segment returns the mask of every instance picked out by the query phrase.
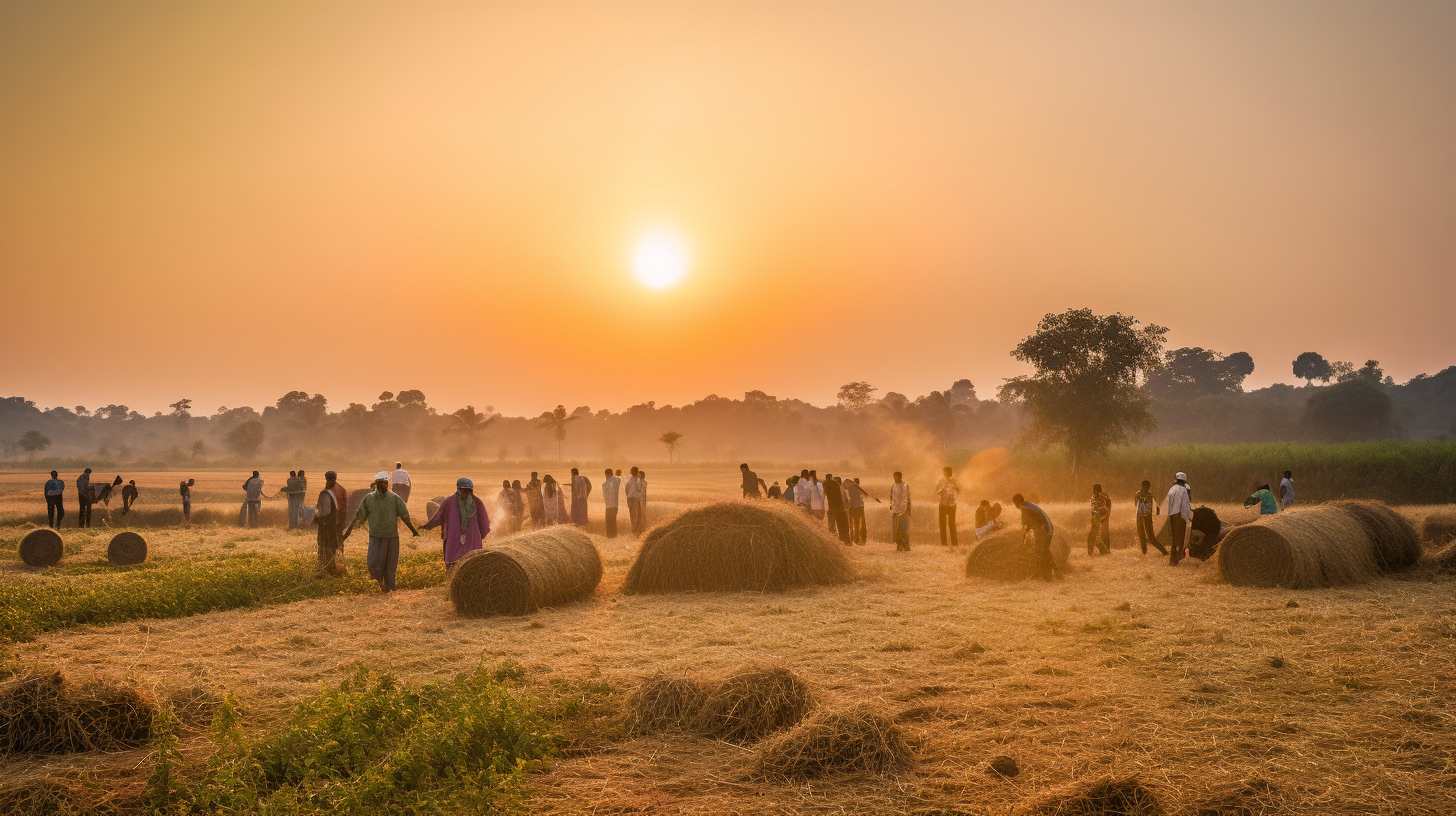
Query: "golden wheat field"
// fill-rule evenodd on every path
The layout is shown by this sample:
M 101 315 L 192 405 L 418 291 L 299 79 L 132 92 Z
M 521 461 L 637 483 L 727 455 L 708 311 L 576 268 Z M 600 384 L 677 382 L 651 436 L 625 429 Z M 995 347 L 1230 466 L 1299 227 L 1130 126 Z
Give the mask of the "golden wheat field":
M 11 648 L 16 664 L 122 678 L 154 691 L 199 685 L 232 693 L 252 723 L 266 723 L 358 664 L 385 667 L 407 678 L 441 678 L 483 662 L 519 662 L 531 688 L 589 687 L 601 690 L 602 710 L 577 722 L 569 749 L 529 777 L 527 810 L 542 814 L 1006 814 L 1026 811 L 1052 793 L 1103 779 L 1135 776 L 1158 796 L 1166 813 L 1193 813 L 1231 786 L 1252 786 L 1238 813 L 1450 815 L 1456 805 L 1456 583 L 1425 569 L 1341 590 L 1253 590 L 1222 584 L 1213 565 L 1188 562 L 1176 568 L 1132 546 L 1130 496 L 1117 496 L 1111 556 L 1088 557 L 1081 548 L 1083 506 L 1056 505 L 1052 517 L 1074 537 L 1070 574 L 1061 582 L 1000 584 L 964 578 L 971 506 L 961 506 L 961 546 L 953 551 L 937 544 L 930 484 L 918 484 L 911 553 L 894 551 L 883 506 L 869 505 L 871 542 L 848 553 L 861 579 L 846 585 L 769 594 L 623 595 L 618 590 L 639 546 L 635 537 L 601 537 L 601 504 L 593 496 L 591 533 L 603 556 L 606 576 L 592 598 L 523 617 L 459 618 L 441 588 L 323 598 L 257 608 L 48 632 Z M 656 672 L 716 677 L 746 665 L 785 666 L 809 682 L 820 708 L 865 704 L 901 726 L 915 761 L 901 774 L 837 776 L 810 782 L 773 782 L 754 776 L 751 748 L 687 734 L 627 736 L 618 719 L 637 682 Z M 152 560 L 195 558 L 240 551 L 308 556 L 314 544 L 310 533 L 201 525 L 146 529 Z M 737 469 L 658 467 L 649 477 L 649 513 L 654 517 L 736 493 Z M 43 776 L 90 774 L 120 781 L 144 766 L 148 751 L 0 760 L 0 785 Z M 7 553 L 0 581 L 43 580 L 14 560 L 14 541 L 37 512 L 40 475 L 0 476 L 0 508 Z M 235 513 L 244 473 L 200 475 L 194 507 Z M 141 473 L 139 513 L 174 506 L 178 473 Z M 409 505 L 419 518 L 429 497 L 446 493 L 456 474 L 418 473 Z M 105 535 L 67 533 L 67 563 L 104 560 Z M 528 476 L 515 468 L 474 474 L 482 495 L 492 498 L 501 478 Z M 992 774 L 987 765 L 1001 754 L 1015 758 L 1021 772 L 1012 779 Z M 428 534 L 405 547 L 437 552 L 439 539 Z M 1217 506 L 1226 521 L 1252 518 L 1244 508 Z M 189 751 L 206 752 L 207 736 L 189 737 Z M 884 498 L 886 481 L 865 479 L 872 492 Z M 370 474 L 350 474 L 344 484 L 361 488 Z M 283 475 L 264 473 L 271 494 Z M 116 501 L 110 524 L 125 526 Z M 1402 508 L 1416 520 L 1430 508 Z

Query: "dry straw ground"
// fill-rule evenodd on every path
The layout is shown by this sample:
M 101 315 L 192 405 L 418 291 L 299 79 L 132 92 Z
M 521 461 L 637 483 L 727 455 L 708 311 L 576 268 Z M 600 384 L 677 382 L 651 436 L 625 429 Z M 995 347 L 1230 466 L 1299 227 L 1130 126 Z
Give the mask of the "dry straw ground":
M 530 811 L 539 814 L 1000 814 L 1035 811 L 1100 780 L 1135 778 L 1174 814 L 1229 795 L 1255 806 L 1251 813 L 1430 815 L 1456 813 L 1456 597 L 1454 580 L 1424 569 L 1351 587 L 1303 590 L 1238 588 L 1217 581 L 1214 564 L 1187 563 L 1176 568 L 1131 548 L 1130 514 L 1117 511 L 1114 554 L 1093 559 L 1074 551 L 1069 578 L 1057 584 L 990 582 L 963 577 L 964 546 L 952 553 L 932 542 L 933 513 L 918 509 L 913 552 L 899 553 L 880 539 L 849 553 L 862 581 L 777 594 L 721 593 L 624 596 L 618 590 L 638 547 L 634 538 L 600 539 L 606 576 L 591 598 L 520 617 L 456 617 L 443 588 L 315 600 L 266 608 L 53 632 L 12 648 L 21 663 L 54 665 L 80 678 L 97 674 L 126 677 L 157 698 L 179 687 L 226 689 L 237 696 L 251 723 L 265 723 L 360 661 L 420 679 L 445 677 L 482 661 L 518 660 L 529 684 L 602 683 L 621 701 L 653 672 L 707 678 L 724 676 L 747 664 L 784 666 L 811 684 L 817 712 L 863 707 L 896 724 L 915 760 L 906 772 L 772 782 L 756 774 L 757 749 L 678 730 L 626 736 L 618 729 L 577 739 L 575 748 L 532 779 Z M 147 534 L 154 559 L 233 549 L 300 553 L 312 545 L 305 534 L 215 529 Z M 123 777 L 143 764 L 145 751 L 0 760 L 0 783 L 90 772 Z M 661 506 L 728 497 L 734 472 L 717 487 L 705 477 L 660 475 L 654 485 Z M 99 558 L 105 537 L 67 542 L 68 558 Z M 1058 524 L 1073 534 L 1086 511 L 1066 505 L 1054 509 Z M 1012 779 L 988 772 L 992 758 L 1014 756 L 1021 772 Z M 15 558 L 2 580 L 31 580 Z M 1248 520 L 1239 508 L 1219 507 L 1226 520 Z M 1410 510 L 1418 526 L 1430 508 Z

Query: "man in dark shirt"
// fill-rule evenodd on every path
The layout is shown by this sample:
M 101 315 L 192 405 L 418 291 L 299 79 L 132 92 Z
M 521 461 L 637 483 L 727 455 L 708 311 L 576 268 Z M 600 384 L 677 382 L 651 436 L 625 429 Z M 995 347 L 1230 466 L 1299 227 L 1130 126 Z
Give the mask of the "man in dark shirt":
M 132 506 L 136 501 L 139 495 L 139 492 L 134 480 L 130 480 L 123 488 L 121 493 L 123 502 L 122 513 L 128 514 Z
M 1021 512 L 1021 519 L 1024 535 L 1032 539 L 1036 550 L 1039 572 L 1043 580 L 1052 580 L 1056 575 L 1055 565 L 1050 552 L 1050 546 L 1054 529 L 1052 521 L 1042 508 L 1032 502 L 1026 501 L 1021 494 L 1015 494 L 1012 502 Z
M 78 508 L 78 515 L 77 526 L 82 528 L 89 527 L 91 523 L 93 496 L 90 484 L 92 469 L 87 467 L 76 481 Z
M 764 488 L 762 481 L 746 462 L 740 466 L 741 476 L 741 486 L 743 497 L 747 499 L 757 499 L 762 497 Z
M 847 512 L 846 512 L 841 478 L 826 473 L 824 484 L 825 500 L 829 522 L 831 532 L 837 533 L 842 543 L 851 544 Z

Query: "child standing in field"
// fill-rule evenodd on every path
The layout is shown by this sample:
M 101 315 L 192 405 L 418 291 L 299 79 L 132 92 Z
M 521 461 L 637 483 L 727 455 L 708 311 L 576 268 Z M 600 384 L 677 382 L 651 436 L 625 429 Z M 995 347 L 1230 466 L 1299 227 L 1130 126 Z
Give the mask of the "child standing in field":
M 1135 506 L 1137 533 L 1142 554 L 1147 555 L 1149 542 L 1163 555 L 1169 554 L 1155 535 L 1154 516 L 1160 513 L 1161 507 L 1151 492 L 1151 484 L 1149 480 L 1143 480 L 1134 500 Z

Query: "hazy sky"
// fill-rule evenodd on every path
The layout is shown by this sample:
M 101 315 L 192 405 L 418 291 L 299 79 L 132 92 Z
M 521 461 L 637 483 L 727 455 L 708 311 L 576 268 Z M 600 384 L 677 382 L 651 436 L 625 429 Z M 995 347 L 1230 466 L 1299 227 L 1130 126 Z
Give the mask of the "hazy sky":
M 54 404 L 123 402 L 148 412 L 186 394 L 205 412 L 219 405 L 263 404 L 294 387 L 327 394 L 333 407 L 414 386 L 444 409 L 470 403 L 531 414 L 559 403 L 617 408 L 652 398 L 660 404 L 755 389 L 823 402 L 851 378 L 915 396 L 966 375 L 986 394 L 1019 369 L 1007 352 L 1043 313 L 1076 306 L 1122 311 L 1171 327 L 1171 343 L 1253 353 L 1258 384 L 1290 379 L 1289 360 L 1307 348 L 1359 362 L 1377 356 L 1398 379 L 1456 363 L 1456 3 L 1442 2 L 699 3 L 27 2 L 0 3 L 0 276 L 7 302 L 0 326 L 0 391 Z M 629 261 L 638 235 L 664 225 L 684 236 L 693 268 L 677 288 L 649 292 L 632 278 Z

